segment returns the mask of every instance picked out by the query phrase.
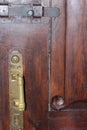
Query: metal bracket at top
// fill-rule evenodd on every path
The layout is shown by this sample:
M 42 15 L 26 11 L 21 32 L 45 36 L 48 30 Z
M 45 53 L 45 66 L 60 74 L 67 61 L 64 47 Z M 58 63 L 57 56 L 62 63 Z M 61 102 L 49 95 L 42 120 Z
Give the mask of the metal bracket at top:
M 36 18 L 41 17 L 58 17 L 60 14 L 60 9 L 55 7 L 44 7 L 40 5 L 36 6 L 38 5 L 34 5 L 31 7 L 28 5 L 0 5 L 0 16 L 3 17 L 13 17 L 17 16 L 24 17 L 38 17 Z

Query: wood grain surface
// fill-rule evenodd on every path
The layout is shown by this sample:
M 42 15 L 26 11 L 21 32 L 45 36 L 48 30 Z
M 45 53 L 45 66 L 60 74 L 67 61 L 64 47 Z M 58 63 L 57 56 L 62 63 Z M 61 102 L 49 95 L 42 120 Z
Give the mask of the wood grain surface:
M 87 66 L 87 61 L 86 57 L 87 53 L 87 33 L 86 29 L 87 23 L 87 1 L 85 0 L 68 0 L 64 1 L 60 1 L 58 2 L 64 4 L 64 8 L 60 11 L 63 11 L 65 6 L 65 18 L 61 16 L 60 17 L 59 21 L 57 21 L 56 27 L 53 31 L 53 32 L 58 31 L 57 33 L 53 33 L 52 37 L 53 37 L 52 47 L 51 76 L 51 101 L 54 96 L 59 96 L 63 97 L 65 102 L 62 110 L 58 110 L 59 106 L 58 105 L 56 106 L 57 110 L 52 109 L 49 115 L 49 130 L 87 130 L 87 122 L 86 124 L 87 118 L 86 120 L 87 114 Z M 65 21 L 65 30 L 64 27 L 64 19 Z M 52 25 L 55 26 L 55 23 Z M 63 80 L 63 76 L 64 74 L 64 78 Z M 57 22 L 61 21 L 60 23 Z M 55 3 L 54 0 L 53 3 Z M 59 31 L 62 30 L 62 32 Z M 56 39 L 53 38 L 57 37 L 56 38 Z M 64 16 L 64 11 L 63 14 Z M 59 46 L 59 51 L 58 49 Z M 64 48 L 64 53 L 63 51 Z
M 65 30 L 65 23 L 66 25 L 65 21 L 66 23 L 65 18 L 65 0 L 58 0 L 60 1 L 54 0 L 56 1 L 52 1 L 52 6 L 55 7 L 61 8 L 60 9 L 60 15 L 59 17 L 52 20 L 52 38 L 51 53 L 51 81 L 50 94 L 51 92 L 50 97 L 50 102 L 51 102 L 53 97 L 58 96 L 62 96 L 64 98 L 65 93 L 64 89 L 65 90 L 64 82 L 65 70 L 65 44 L 66 40 L 65 37 L 66 39 Z
M 77 101 L 86 101 L 87 99 L 87 65 L 87 58 L 86 60 L 87 52 L 87 34 L 86 27 L 87 19 L 86 14 L 87 16 L 87 10 L 86 5 L 87 7 L 87 1 L 85 0 L 67 0 L 67 20 L 66 37 L 66 73 L 65 80 L 66 78 L 65 93 L 66 101 L 68 104 Z
M 11 19 L 7 18 L 6 19 L 2 18 L 0 20 L 0 57 L 1 61 L 0 70 L 1 74 L 0 79 L 0 96 L 1 94 L 0 103 L 0 107 L 1 105 L 0 112 L 1 113 L 0 120 L 0 126 L 1 130 L 9 130 L 10 123 L 9 120 L 10 115 L 9 114 L 9 87 L 8 80 L 9 82 L 8 71 L 8 60 L 9 52 L 13 50 L 17 50 L 22 53 L 23 57 L 24 70 L 25 86 L 25 95 L 26 105 L 26 109 L 24 113 L 24 130 L 28 130 L 29 129 L 33 130 L 40 129 L 42 130 L 47 129 L 47 125 L 48 103 L 48 52 L 49 28 L 49 19 L 44 21 L 40 19 L 38 19 L 40 23 L 34 21 L 34 24 L 32 20 L 31 23 L 24 22 L 21 18 L 19 22 L 19 20 L 15 18 Z M 13 20 L 16 19 L 15 21 Z
M 87 130 L 87 122 L 86 124 L 87 120 L 87 111 L 78 111 L 80 110 L 76 111 L 72 110 L 73 111 L 63 111 L 56 113 L 58 112 L 51 112 L 50 115 L 50 119 L 49 124 L 50 128 L 48 129 L 53 130 Z
M 26 104 L 26 109 L 24 113 L 24 130 L 83 130 L 87 130 L 87 70 L 87 58 L 86 60 L 87 52 L 87 0 L 18 0 L 0 0 L 0 4 L 2 3 L 19 4 L 27 4 L 31 5 L 36 4 L 41 4 L 48 7 L 51 6 L 60 8 L 60 16 L 57 18 L 43 18 L 45 17 L 39 18 L 16 18 L 18 17 L 10 18 L 0 18 L 0 130 L 9 130 L 10 126 L 9 103 L 9 85 L 8 80 L 9 82 L 8 71 L 8 60 L 9 52 L 13 50 L 17 50 L 21 52 L 23 56 L 24 74 L 25 84 L 24 88 Z M 55 109 L 52 108 L 52 102 L 55 97 L 62 97 L 64 101 L 63 106 L 54 106 L 57 108 Z

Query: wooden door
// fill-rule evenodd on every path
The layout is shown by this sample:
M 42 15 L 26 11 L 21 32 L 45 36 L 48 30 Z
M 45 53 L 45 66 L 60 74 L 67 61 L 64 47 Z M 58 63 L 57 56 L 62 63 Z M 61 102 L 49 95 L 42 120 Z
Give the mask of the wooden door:
M 87 52 L 87 40 L 86 42 L 87 34 L 86 30 L 87 20 L 87 16 L 86 18 L 87 12 L 87 1 L 85 0 L 61 0 L 53 2 L 53 5 L 59 4 L 57 5 L 60 6 L 61 10 L 61 14 L 59 20 L 54 23 L 53 24 L 52 52 L 51 67 L 51 87 L 50 91 L 51 93 L 50 100 L 52 104 L 53 109 L 51 109 L 49 119 L 49 129 L 52 130 L 87 130 L 87 79 L 87 70 L 86 72 L 87 66 L 87 62 L 86 58 Z
M 50 21 L 49 17 L 43 18 L 45 17 L 39 18 L 38 18 L 14 16 L 15 17 L 0 17 L 0 130 L 10 130 L 10 117 L 9 96 L 9 68 L 9 56 L 10 52 L 14 51 L 18 51 L 22 54 L 23 60 L 24 71 L 25 87 L 24 89 L 25 93 L 25 101 L 24 122 L 24 130 L 29 130 L 27 129 L 34 130 L 39 129 L 43 130 L 47 129 L 47 125 L 48 119 L 47 121 L 48 109 L 48 48 L 50 37 Z M 49 7 L 49 0 L 42 0 L 44 1 L 38 0 L 0 0 L 1 5 L 5 5 L 9 4 L 12 8 L 23 5 L 28 5 L 33 6 L 33 4 L 37 5 L 41 5 Z
M 87 70 L 86 63 L 87 65 L 86 59 L 87 51 L 86 46 L 87 48 L 86 41 L 86 24 L 87 20 L 86 15 L 87 10 L 86 8 L 87 4 L 87 0 L 26 0 L 0 0 L 0 5 L 8 5 L 12 8 L 20 6 L 29 5 L 29 6 L 38 5 L 46 7 L 55 7 L 60 8 L 60 16 L 51 18 L 52 17 L 22 17 L 18 16 L 10 17 L 0 17 L 0 130 L 10 130 L 10 114 L 9 91 L 9 54 L 14 51 L 17 51 L 21 53 L 23 60 L 24 74 L 23 72 L 24 80 L 25 110 L 23 114 L 23 120 L 24 130 L 83 130 L 87 130 L 87 73 L 86 75 Z

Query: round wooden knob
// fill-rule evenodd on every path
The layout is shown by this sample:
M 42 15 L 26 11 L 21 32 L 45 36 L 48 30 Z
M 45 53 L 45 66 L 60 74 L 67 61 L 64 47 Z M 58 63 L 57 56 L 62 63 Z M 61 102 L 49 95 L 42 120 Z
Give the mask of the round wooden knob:
M 52 98 L 52 103 L 51 104 L 53 105 L 51 105 L 53 109 L 59 110 L 59 109 L 63 108 L 64 104 L 64 100 L 63 97 L 59 96 L 56 96 Z

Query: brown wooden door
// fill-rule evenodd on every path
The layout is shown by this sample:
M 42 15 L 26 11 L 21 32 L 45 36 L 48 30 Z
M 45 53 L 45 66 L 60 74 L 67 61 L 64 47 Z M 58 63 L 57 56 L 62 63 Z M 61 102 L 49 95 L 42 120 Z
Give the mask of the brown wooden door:
M 52 3 L 55 4 L 53 5 L 58 4 L 59 7 L 60 5 L 61 13 L 59 20 L 54 23 L 53 24 L 53 36 L 52 49 L 51 70 L 51 85 L 50 90 L 51 96 L 50 101 L 52 101 L 52 107 L 56 110 L 51 109 L 49 119 L 49 129 L 52 130 L 87 130 L 87 79 L 87 70 L 86 72 L 87 66 L 87 62 L 86 58 L 87 52 L 87 40 L 86 42 L 87 34 L 86 30 L 87 20 L 87 16 L 86 18 L 87 12 L 87 1 L 85 0 L 60 0 Z
M 45 18 L 44 17 L 40 18 L 24 17 L 17 16 L 19 17 L 1 17 L 0 20 L 0 71 L 0 130 L 10 130 L 10 117 L 9 96 L 9 72 L 8 68 L 9 62 L 9 53 L 13 51 L 18 51 L 22 54 L 23 60 L 24 71 L 25 87 L 25 99 L 26 103 L 25 105 L 26 107 L 24 113 L 24 130 L 26 130 L 31 129 L 29 130 L 43 129 L 43 130 L 47 129 L 47 124 L 48 104 L 48 46 L 50 38 L 49 39 L 50 26 L 49 21 L 50 23 L 49 17 Z M 22 5 L 28 5 L 33 6 L 33 4 L 39 5 L 41 4 L 41 0 L 14 0 L 8 1 L 10 0 L 3 1 L 5 0 L 0 0 L 1 4 L 5 4 L 9 3 L 9 5 L 13 8 Z M 49 0 L 43 0 L 42 2 L 44 7 L 45 6 L 49 7 Z
M 87 130 L 87 74 L 86 59 L 87 51 L 86 46 L 87 48 L 86 41 L 86 24 L 87 20 L 86 15 L 87 10 L 86 8 L 87 4 L 87 0 L 28 0 L 0 0 L 0 4 L 9 4 L 13 8 L 17 6 L 24 5 L 40 5 L 48 7 L 55 7 L 60 8 L 60 16 L 55 18 L 45 17 L 35 18 L 37 17 L 0 17 L 0 130 L 10 130 L 10 116 L 9 93 L 9 53 L 13 51 L 19 51 L 22 55 L 23 59 L 24 73 L 24 83 L 25 104 L 24 119 L 24 130 Z

